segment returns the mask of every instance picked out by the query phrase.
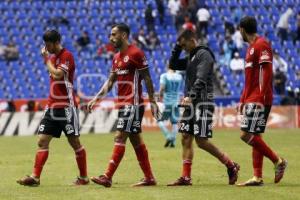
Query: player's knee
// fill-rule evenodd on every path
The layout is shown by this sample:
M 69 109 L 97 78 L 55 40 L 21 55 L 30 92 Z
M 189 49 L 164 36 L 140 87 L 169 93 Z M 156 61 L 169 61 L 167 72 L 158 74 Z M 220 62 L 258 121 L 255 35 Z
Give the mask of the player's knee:
M 124 143 L 125 145 L 127 137 L 123 134 L 116 134 L 114 138 L 114 142 L 117 143 Z
M 181 142 L 182 142 L 182 146 L 185 147 L 191 147 L 193 139 L 193 137 L 189 136 L 191 135 L 185 134 L 183 132 Z
M 37 144 L 40 149 L 48 149 L 49 145 L 49 141 L 44 139 L 39 139 L 38 143 Z
M 249 134 L 248 134 L 244 132 L 243 131 L 240 135 L 240 139 L 245 142 L 247 143 L 249 140 L 250 139 Z
M 76 150 L 80 148 L 81 146 L 81 145 L 80 141 L 78 137 L 68 137 L 68 141 L 70 145 L 71 145 L 74 150 Z
M 196 138 L 196 142 L 198 147 L 202 149 L 206 147 L 208 140 L 207 138 Z

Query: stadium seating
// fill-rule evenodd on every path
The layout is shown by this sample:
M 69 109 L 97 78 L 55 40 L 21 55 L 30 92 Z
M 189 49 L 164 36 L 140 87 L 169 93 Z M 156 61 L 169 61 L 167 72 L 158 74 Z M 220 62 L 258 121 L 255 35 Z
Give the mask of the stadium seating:
M 2 15 L 0 19 L 0 38 L 4 44 L 13 40 L 17 45 L 20 51 L 20 60 L 8 62 L 0 60 L 0 99 L 21 98 L 47 98 L 49 88 L 48 83 L 49 77 L 42 59 L 39 55 L 39 50 L 42 45 L 42 35 L 46 28 L 56 28 L 47 24 L 48 20 L 54 17 L 66 17 L 71 25 L 60 25 L 56 27 L 62 33 L 64 46 L 70 49 L 74 54 L 77 65 L 77 76 L 81 75 L 80 81 L 75 82 L 75 87 L 86 95 L 92 95 L 96 93 L 107 75 L 112 63 L 101 58 L 95 59 L 96 50 L 79 52 L 73 47 L 74 42 L 81 32 L 87 30 L 94 44 L 97 37 L 104 43 L 108 42 L 109 25 L 113 19 L 117 22 L 127 22 L 131 27 L 134 34 L 140 27 L 145 25 L 144 12 L 146 5 L 150 3 L 156 9 L 155 0 L 138 0 L 132 1 L 128 0 L 100 1 L 86 1 L 82 0 L 72 1 L 56 1 L 52 0 L 42 1 L 37 0 L 21 1 L 2 0 L 0 4 L 0 10 Z M 211 0 L 206 2 L 213 19 L 208 31 L 208 38 L 209 46 L 218 54 L 220 50 L 220 44 L 224 37 L 224 29 L 222 16 L 230 18 L 231 12 L 229 8 L 241 6 L 244 15 L 255 15 L 259 20 L 259 30 L 270 39 L 275 49 L 287 60 L 289 65 L 288 76 L 289 80 L 288 84 L 293 88 L 299 87 L 299 81 L 295 83 L 296 77 L 295 69 L 299 70 L 300 62 L 299 54 L 300 46 L 299 41 L 294 44 L 291 40 L 281 43 L 276 33 L 276 25 L 279 15 L 289 6 L 293 6 L 297 12 L 300 8 L 300 2 L 289 0 L 253 0 L 249 1 L 243 0 Z M 159 76 L 165 69 L 170 52 L 176 38 L 176 31 L 168 10 L 165 14 L 166 26 L 161 26 L 156 18 L 155 27 L 161 44 L 154 52 L 145 51 L 151 67 L 151 72 L 157 91 L 159 86 Z M 228 66 L 218 65 L 219 70 L 222 74 L 224 83 L 230 95 L 238 96 L 243 86 L 244 75 L 233 75 Z M 291 20 L 291 29 L 296 30 L 295 15 Z M 96 76 L 87 77 L 89 73 L 101 74 L 105 77 Z

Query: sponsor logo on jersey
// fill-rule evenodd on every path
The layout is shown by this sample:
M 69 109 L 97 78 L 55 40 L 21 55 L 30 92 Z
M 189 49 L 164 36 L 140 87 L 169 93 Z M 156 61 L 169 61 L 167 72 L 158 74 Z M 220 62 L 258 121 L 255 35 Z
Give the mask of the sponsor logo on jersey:
M 116 75 L 125 75 L 129 74 L 129 70 L 127 69 L 122 70 L 118 69 L 116 73 L 118 74 Z
M 262 54 L 260 58 L 262 60 L 269 60 L 270 59 L 269 52 L 266 50 L 265 49 L 262 53 Z

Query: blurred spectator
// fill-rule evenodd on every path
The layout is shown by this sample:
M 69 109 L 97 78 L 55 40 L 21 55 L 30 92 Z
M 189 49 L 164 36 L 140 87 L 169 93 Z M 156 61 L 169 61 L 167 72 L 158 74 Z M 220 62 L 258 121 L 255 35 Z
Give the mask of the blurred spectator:
M 29 100 L 27 103 L 27 107 L 26 111 L 33 112 L 35 111 L 35 101 L 33 100 Z
M 233 59 L 231 59 L 230 64 L 230 69 L 231 69 L 233 73 L 238 74 L 242 73 L 244 69 L 244 59 L 240 57 L 239 53 L 237 52 L 235 52 L 234 55 Z
M 154 12 L 151 4 L 148 4 L 146 9 L 145 12 L 145 20 L 148 32 L 152 31 L 150 30 L 156 30 L 154 29 L 155 19 L 155 12 Z
M 300 10 L 297 15 L 297 27 L 296 40 L 300 40 Z
M 196 27 L 195 24 L 192 23 L 190 18 L 189 15 L 186 15 L 184 18 L 185 23 L 182 25 L 182 29 L 186 30 L 190 30 L 194 32 L 196 31 Z
M 197 0 L 189 0 L 189 4 L 187 8 L 189 14 L 190 20 L 192 23 L 196 24 L 197 22 L 197 12 L 199 7 L 198 4 Z
M 7 110 L 5 111 L 10 112 L 15 112 L 16 110 L 15 104 L 13 100 L 13 99 L 10 100 L 6 103 L 8 103 L 7 106 Z
M 0 60 L 3 60 L 4 58 L 6 46 L 3 44 L 1 40 L 0 41 Z
M 283 97 L 281 101 L 281 105 L 297 105 L 297 100 L 295 96 L 295 94 L 291 87 L 287 87 L 287 95 Z
M 287 73 L 288 69 L 288 65 L 286 61 L 280 56 L 276 50 L 274 51 L 273 60 L 273 69 L 275 72 L 278 68 L 281 72 Z
M 175 21 L 175 25 L 177 32 L 181 30 L 182 26 L 184 23 L 184 18 L 187 14 L 188 16 L 188 14 L 187 10 L 182 7 L 180 7 L 179 11 L 177 13 Z
M 165 14 L 164 1 L 162 0 L 155 0 L 156 2 L 158 12 L 160 24 L 163 25 L 164 23 L 164 12 Z
M 90 38 L 87 31 L 83 31 L 85 32 L 82 32 L 81 36 L 76 40 L 75 46 L 77 47 L 78 51 L 80 51 L 86 48 L 88 48 L 88 46 L 90 43 Z
M 242 49 L 243 48 L 243 44 L 244 42 L 242 36 L 240 32 L 239 27 L 237 27 L 233 35 L 232 36 L 232 40 L 233 40 L 235 45 L 238 50 Z
M 285 84 L 287 80 L 287 78 L 284 72 L 280 71 L 279 68 L 277 68 L 274 74 L 274 88 L 275 90 L 278 95 L 284 95 L 285 93 Z
M 68 19 L 64 17 L 60 16 L 55 16 L 57 17 L 53 17 L 47 20 L 48 25 L 58 27 L 56 26 L 63 25 L 69 26 L 70 23 Z
M 225 17 L 224 18 L 224 23 L 225 31 L 225 35 L 233 35 L 235 32 L 235 28 L 234 24 L 229 18 Z
M 189 0 L 180 0 L 180 4 L 182 8 L 183 7 L 185 10 L 187 8 L 189 4 Z
M 196 15 L 197 15 L 198 22 L 197 27 L 197 32 L 199 36 L 202 35 L 200 36 L 206 37 L 208 27 L 210 16 L 210 14 L 207 8 L 206 7 L 205 5 L 204 7 L 202 7 L 198 10 Z
M 281 39 L 281 41 L 287 40 L 288 38 L 289 19 L 293 14 L 293 10 L 290 8 L 288 8 L 280 17 L 280 18 L 277 24 L 278 31 L 278 35 Z
M 10 42 L 4 50 L 4 56 L 5 60 L 10 61 L 18 60 L 19 56 L 19 51 L 16 45 L 14 44 L 16 43 Z
M 102 44 L 101 40 L 97 39 L 96 42 L 97 48 L 98 46 L 97 52 L 97 56 L 95 57 L 101 57 L 105 59 L 107 61 L 112 59 L 114 54 L 116 53 L 116 49 L 114 47 L 110 42 L 106 44 Z
M 160 42 L 155 32 L 154 31 L 150 31 L 150 32 L 146 37 L 147 47 L 152 50 L 154 50 L 160 43 Z
M 138 35 L 136 37 L 138 44 L 139 47 L 144 50 L 148 50 L 148 48 L 146 38 L 145 32 L 143 28 L 142 27 L 139 31 Z
M 231 11 L 232 14 L 233 12 L 233 16 L 232 16 L 234 24 L 236 25 L 239 24 L 240 20 L 242 16 L 242 11 L 240 6 L 236 6 L 238 7 L 230 7 Z
M 236 51 L 236 48 L 234 43 L 231 37 L 232 36 L 227 35 L 226 37 L 225 35 L 225 40 L 222 46 L 222 48 L 224 52 L 225 63 L 228 67 L 230 64 L 230 62 L 232 58 L 233 53 Z
M 168 8 L 173 19 L 173 23 L 175 24 L 175 19 L 177 15 L 177 11 L 178 12 L 180 7 L 180 3 L 179 0 L 169 0 L 168 4 Z

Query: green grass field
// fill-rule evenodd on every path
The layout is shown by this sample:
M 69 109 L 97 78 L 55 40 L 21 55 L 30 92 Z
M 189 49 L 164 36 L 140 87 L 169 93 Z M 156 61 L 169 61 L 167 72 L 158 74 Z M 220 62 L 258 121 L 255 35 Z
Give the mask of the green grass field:
M 128 143 L 125 155 L 114 177 L 112 188 L 105 188 L 95 184 L 79 187 L 69 185 L 77 175 L 77 169 L 73 151 L 68 145 L 65 137 L 53 140 L 51 144 L 49 158 L 44 168 L 40 186 L 33 188 L 16 185 L 16 179 L 31 173 L 36 146 L 37 137 L 0 137 L 0 174 L 1 178 L 0 189 L 0 200 L 16 200 L 20 199 L 41 200 L 65 199 L 72 200 L 83 199 L 87 200 L 98 199 L 109 199 L 113 200 L 126 199 L 144 200 L 187 199 L 235 200 L 280 199 L 295 200 L 300 199 L 300 149 L 299 145 L 300 137 L 299 129 L 287 130 L 269 130 L 264 139 L 277 151 L 289 161 L 289 166 L 284 178 L 281 183 L 277 185 L 273 184 L 273 166 L 269 160 L 265 159 L 264 168 L 264 176 L 265 186 L 256 188 L 243 188 L 227 185 L 227 177 L 225 168 L 217 160 L 200 149 L 196 148 L 192 171 L 193 187 L 170 187 L 165 186 L 168 182 L 173 181 L 180 176 L 181 168 L 181 156 L 180 135 L 178 135 L 177 145 L 175 149 L 167 149 L 163 148 L 164 139 L 160 133 L 144 133 L 144 138 L 148 147 L 153 170 L 158 182 L 158 186 L 142 188 L 133 188 L 129 186 L 143 177 L 131 145 Z M 216 130 L 212 141 L 227 152 L 231 157 L 241 165 L 239 181 L 244 181 L 252 176 L 251 149 L 240 141 L 238 130 L 228 131 Z M 98 175 L 104 171 L 110 158 L 113 141 L 112 133 L 107 135 L 82 135 L 81 140 L 87 150 L 88 156 L 88 170 L 90 176 Z

